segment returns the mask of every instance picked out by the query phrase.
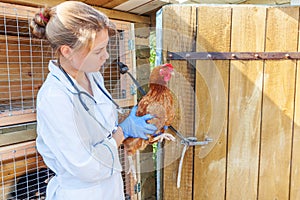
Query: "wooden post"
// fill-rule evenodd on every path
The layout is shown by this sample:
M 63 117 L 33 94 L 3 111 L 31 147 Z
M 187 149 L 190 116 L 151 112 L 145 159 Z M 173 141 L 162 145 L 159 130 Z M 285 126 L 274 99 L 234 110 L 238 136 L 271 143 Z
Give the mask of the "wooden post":
M 296 200 L 300 199 L 300 170 L 299 172 L 300 166 L 300 153 L 299 155 L 300 149 L 300 71 L 299 64 L 300 66 L 300 61 L 297 61 L 297 65 L 296 72 L 297 72 L 296 77 L 295 99 L 294 115 L 293 134 L 292 147 L 291 168 L 290 196 L 290 200 Z M 300 51 L 299 35 L 298 38 L 298 51 Z
M 296 62 L 289 60 L 283 60 L 281 61 L 266 61 L 265 63 L 263 93 L 262 116 L 261 141 L 260 168 L 259 175 L 259 182 L 258 199 L 289 199 L 289 184 L 291 151 L 292 131 L 294 104 L 295 78 Z M 299 7 L 289 7 L 275 8 L 269 7 L 267 15 L 266 46 L 264 51 L 297 51 L 299 11 Z
M 228 89 L 229 67 L 229 61 L 197 61 L 196 82 L 196 114 L 195 125 L 196 137 L 201 140 L 203 140 L 206 132 L 216 137 L 215 140 L 216 144 L 206 157 L 202 158 L 199 157 L 204 149 L 200 147 L 195 147 L 194 164 L 194 200 L 200 200 L 204 199 L 209 200 L 220 200 L 224 199 L 225 191 L 226 161 L 227 110 L 228 106 Z M 196 50 L 199 51 L 230 51 L 231 12 L 231 8 L 222 6 L 200 6 L 198 9 L 198 24 Z M 209 130 L 213 130 L 210 126 L 214 116 L 212 106 L 216 98 L 222 98 L 223 104 L 217 106 L 221 109 L 224 108 L 224 115 L 222 120 L 218 122 L 222 129 L 215 132 L 209 133 Z M 225 91 L 226 97 L 221 96 L 219 95 Z M 222 87 L 218 87 L 218 82 L 221 82 Z M 219 138 L 216 136 L 221 134 Z
M 297 78 L 296 76 L 297 84 L 296 82 L 297 88 L 296 92 L 295 105 L 294 125 L 293 130 L 293 142 L 292 147 L 293 147 L 292 151 L 291 174 L 290 199 L 292 200 L 296 200 L 300 199 L 300 175 L 299 171 L 300 167 L 300 153 L 299 155 L 300 149 L 300 111 L 300 107 L 299 109 L 300 103 L 299 87 L 300 83 L 300 75 L 299 64 L 297 64 Z
M 263 61 L 231 61 L 230 70 L 229 122 L 228 127 L 228 139 L 227 186 L 226 199 L 243 199 L 247 196 L 247 199 L 255 199 L 257 195 L 257 182 L 258 176 L 259 154 L 260 127 L 261 113 L 262 88 L 263 78 Z M 264 51 L 265 31 L 266 7 L 233 7 L 231 52 L 249 51 L 253 52 L 260 51 Z

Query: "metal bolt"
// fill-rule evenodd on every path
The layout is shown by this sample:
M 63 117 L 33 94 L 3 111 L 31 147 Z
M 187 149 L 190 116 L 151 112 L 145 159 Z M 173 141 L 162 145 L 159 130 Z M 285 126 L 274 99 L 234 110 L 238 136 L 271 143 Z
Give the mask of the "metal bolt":
M 211 59 L 212 57 L 211 53 L 210 55 L 209 53 L 207 56 L 208 59 Z
M 171 54 L 171 53 L 167 56 L 171 58 L 174 56 Z
M 287 54 L 285 54 L 285 58 L 288 58 L 286 59 L 290 58 L 290 56 L 287 52 Z
M 260 57 L 258 56 L 260 55 L 256 54 L 253 56 L 257 59 Z
M 234 54 L 231 55 L 232 58 L 236 58 L 236 55 Z
M 188 52 L 186 55 L 186 58 L 190 57 L 190 54 Z

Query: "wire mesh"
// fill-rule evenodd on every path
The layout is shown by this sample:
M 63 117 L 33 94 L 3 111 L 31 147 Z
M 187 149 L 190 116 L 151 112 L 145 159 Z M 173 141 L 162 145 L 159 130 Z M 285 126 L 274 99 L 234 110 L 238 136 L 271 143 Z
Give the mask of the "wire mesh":
M 12 114 L 13 111 L 26 111 L 35 109 L 35 99 L 37 92 L 45 78 L 47 72 L 46 67 L 49 59 L 53 58 L 53 53 L 45 40 L 39 40 L 29 37 L 30 35 L 29 28 L 30 16 L 32 16 L 32 11 L 28 10 L 22 10 L 22 12 L 18 12 L 18 9 L 11 7 L 1 6 L 0 10 L 0 87 L 1 96 L 0 97 L 1 113 Z
M 53 172 L 46 167 L 40 155 L 36 151 L 35 147 L 31 142 L 22 145 L 18 145 L 13 149 L 5 148 L 1 150 L 0 156 L 1 160 L 0 159 L 1 172 L 0 183 L 2 187 L 0 193 L 1 194 L 0 199 L 38 199 L 45 199 L 45 191 L 48 180 L 53 176 Z

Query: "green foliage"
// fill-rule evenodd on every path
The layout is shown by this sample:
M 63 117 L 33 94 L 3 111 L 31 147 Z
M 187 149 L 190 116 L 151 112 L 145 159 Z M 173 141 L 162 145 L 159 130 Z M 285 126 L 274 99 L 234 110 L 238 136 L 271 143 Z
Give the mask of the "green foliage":
M 156 33 L 157 32 L 153 31 L 150 34 L 149 40 L 150 46 L 150 58 L 149 56 L 150 70 L 151 70 L 155 67 L 156 53 Z M 157 150 L 157 143 L 155 143 L 152 145 L 153 149 L 153 159 L 155 162 L 156 164 Z
M 156 38 L 155 31 L 152 31 L 150 34 L 149 40 L 151 41 L 149 41 L 150 45 L 150 56 L 149 60 L 150 64 L 150 68 L 151 70 L 155 67 L 156 53 Z

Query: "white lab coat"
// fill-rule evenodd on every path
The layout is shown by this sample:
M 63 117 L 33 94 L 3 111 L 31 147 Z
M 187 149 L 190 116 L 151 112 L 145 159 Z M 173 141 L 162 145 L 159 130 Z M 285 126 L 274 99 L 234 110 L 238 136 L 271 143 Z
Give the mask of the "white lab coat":
M 50 181 L 47 187 L 47 200 L 115 200 L 124 199 L 123 188 L 123 183 L 121 173 L 122 168 L 120 164 L 116 141 L 107 137 L 114 128 L 117 121 L 117 112 L 114 105 L 97 87 L 92 77 L 94 76 L 103 89 L 104 87 L 103 78 L 100 73 L 91 73 L 87 74 L 90 80 L 95 100 L 97 101 L 97 105 L 93 104 L 89 105 L 92 114 L 108 131 L 101 127 L 84 108 L 81 104 L 74 88 L 59 68 L 55 65 L 56 61 L 49 61 L 49 68 L 50 71 L 45 82 L 39 91 L 37 98 L 37 148 L 47 166 L 53 170 L 56 174 Z M 76 81 L 72 79 L 81 91 L 85 90 L 78 85 Z

